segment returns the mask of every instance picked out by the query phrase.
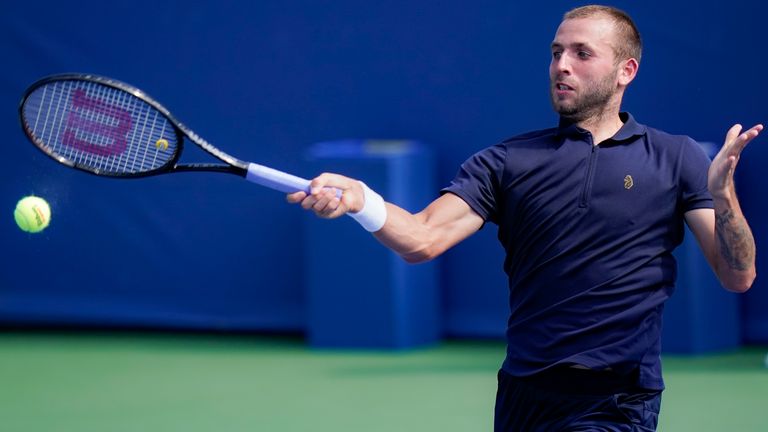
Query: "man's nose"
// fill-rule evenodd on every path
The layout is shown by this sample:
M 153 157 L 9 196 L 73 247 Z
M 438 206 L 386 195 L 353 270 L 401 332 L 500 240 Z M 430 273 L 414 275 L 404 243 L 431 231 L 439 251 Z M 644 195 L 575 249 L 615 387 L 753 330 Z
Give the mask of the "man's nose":
M 553 69 L 560 74 L 571 74 L 571 67 L 566 55 L 564 54 L 557 59 L 553 59 Z

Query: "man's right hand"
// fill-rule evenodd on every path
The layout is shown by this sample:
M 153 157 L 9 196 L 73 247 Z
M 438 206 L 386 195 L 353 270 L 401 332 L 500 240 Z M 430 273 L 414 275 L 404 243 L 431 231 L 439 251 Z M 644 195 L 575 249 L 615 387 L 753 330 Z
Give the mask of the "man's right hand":
M 363 189 L 359 181 L 341 175 L 329 173 L 323 173 L 311 181 L 309 194 L 303 191 L 287 194 L 287 201 L 294 204 L 299 203 L 304 209 L 313 211 L 318 217 L 332 219 L 346 214 L 359 212 L 365 204 L 365 199 Z M 341 190 L 341 199 L 337 197 L 336 190 Z

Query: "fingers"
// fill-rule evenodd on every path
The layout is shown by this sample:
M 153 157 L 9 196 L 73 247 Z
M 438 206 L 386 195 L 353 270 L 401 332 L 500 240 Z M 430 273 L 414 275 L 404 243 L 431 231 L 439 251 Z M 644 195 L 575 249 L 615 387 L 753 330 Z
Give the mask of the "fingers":
M 309 186 L 310 190 L 309 193 L 302 191 L 289 194 L 285 197 L 289 203 L 296 204 L 300 204 L 303 209 L 314 212 L 317 216 L 325 218 L 334 218 L 340 216 L 349 211 L 349 193 L 343 193 L 354 187 L 359 187 L 358 182 L 350 178 L 335 174 L 323 173 L 311 181 Z
M 726 135 L 724 149 L 728 153 L 726 154 L 738 156 L 747 144 L 759 135 L 763 128 L 763 124 L 758 124 L 746 131 L 742 133 L 742 125 L 736 124 L 730 128 Z
M 728 131 L 726 135 L 725 142 L 725 146 L 728 146 L 735 141 L 742 129 L 742 125 L 738 124 L 734 124 Z
M 318 193 L 310 196 L 309 198 L 302 201 L 302 207 L 308 210 L 312 210 L 318 213 L 327 213 L 334 210 L 338 207 L 338 200 L 333 192 L 327 189 L 323 189 Z
M 744 140 L 745 144 L 749 142 L 758 136 L 763 129 L 763 125 L 761 124 L 757 124 L 742 134 L 739 138 Z
M 286 195 L 286 200 L 290 203 L 295 204 L 300 202 L 307 196 L 306 192 L 301 191 Z
M 320 190 L 319 193 L 307 195 L 302 192 L 303 198 L 298 193 L 289 197 L 289 202 L 298 202 L 304 210 L 312 211 L 317 215 L 321 217 L 333 217 L 334 212 L 339 209 L 341 201 L 337 197 L 334 189 L 325 188 Z M 292 200 L 299 200 L 297 201 L 290 201 Z
M 736 137 L 736 146 L 741 149 L 743 149 L 745 145 L 759 135 L 759 133 L 762 129 L 762 125 L 757 125 L 744 132 L 740 134 Z
M 724 170 L 727 179 L 732 180 L 734 175 L 735 170 L 737 163 L 737 157 L 733 156 L 731 156 L 726 160 L 725 165 L 723 170 Z
M 733 178 L 735 170 L 742 152 L 746 145 L 758 136 L 763 129 L 763 124 L 758 124 L 743 132 L 741 124 L 735 124 L 727 132 L 724 144 L 712 162 L 708 176 L 708 186 L 710 191 L 714 197 L 727 197 L 734 192 Z
M 327 173 L 323 173 L 311 181 L 310 186 L 310 194 L 316 194 L 325 188 L 335 188 L 343 191 L 350 188 L 350 186 L 354 181 L 352 179 L 337 174 Z

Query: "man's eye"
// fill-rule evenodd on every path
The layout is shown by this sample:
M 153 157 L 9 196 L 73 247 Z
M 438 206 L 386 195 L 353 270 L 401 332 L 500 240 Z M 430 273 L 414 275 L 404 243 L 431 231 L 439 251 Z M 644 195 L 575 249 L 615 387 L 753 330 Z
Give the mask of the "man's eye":
M 554 51 L 552 54 L 553 58 L 558 59 L 562 56 L 562 52 L 560 51 Z
M 584 59 L 588 58 L 592 55 L 588 52 L 584 51 L 579 51 L 578 54 L 579 58 Z

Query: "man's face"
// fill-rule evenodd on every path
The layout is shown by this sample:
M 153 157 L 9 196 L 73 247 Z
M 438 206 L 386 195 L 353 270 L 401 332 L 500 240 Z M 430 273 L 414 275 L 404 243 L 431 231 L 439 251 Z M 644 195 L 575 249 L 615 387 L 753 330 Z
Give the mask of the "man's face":
M 553 107 L 561 116 L 580 121 L 600 113 L 618 91 L 618 67 L 615 63 L 615 55 L 612 46 L 615 39 L 614 25 L 605 17 L 596 16 L 587 18 L 569 19 L 564 20 L 559 27 L 552 45 L 552 57 L 550 67 L 550 88 Z

